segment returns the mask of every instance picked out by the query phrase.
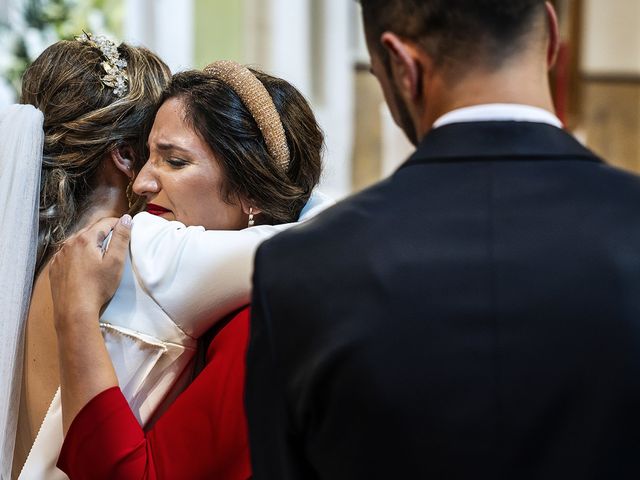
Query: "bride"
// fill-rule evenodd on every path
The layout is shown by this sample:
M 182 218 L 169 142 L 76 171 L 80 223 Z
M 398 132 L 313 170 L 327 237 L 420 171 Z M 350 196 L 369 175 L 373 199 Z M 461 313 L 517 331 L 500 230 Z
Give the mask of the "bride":
M 52 318 L 48 270 L 51 257 L 67 236 L 106 215 L 120 215 L 127 211 L 128 203 L 125 191 L 133 175 L 146 156 L 142 133 L 154 113 L 162 92 L 170 77 L 170 70 L 157 56 L 145 49 L 122 44 L 109 59 L 97 44 L 85 38 L 80 41 L 61 41 L 47 48 L 26 71 L 22 83 L 21 105 L 11 106 L 0 114 L 0 219 L 4 228 L 0 238 L 0 305 L 3 310 L 0 334 L 0 424 L 4 427 L 0 434 L 0 479 L 17 476 L 30 451 L 58 385 L 57 348 Z M 126 62 L 126 91 L 117 84 L 123 80 L 108 76 L 104 69 L 117 62 L 122 65 Z M 107 44 L 103 38 L 96 38 L 105 49 Z
M 142 214 L 135 217 L 130 254 L 122 284 L 101 318 L 101 327 L 123 390 L 139 422 L 145 425 L 158 416 L 189 377 L 198 337 L 213 324 L 248 303 L 252 255 L 258 243 L 286 226 L 272 224 L 296 221 L 319 177 L 322 136 L 303 98 L 287 83 L 258 73 L 263 91 L 251 90 L 249 98 L 263 98 L 262 109 L 271 100 L 273 116 L 258 117 L 233 88 L 233 79 L 247 75 L 248 70 L 224 63 L 210 69 L 223 80 L 218 92 L 204 103 L 197 88 L 185 88 L 177 98 L 168 92 L 157 116 L 151 141 L 151 159 L 142 169 L 133 189 L 153 201 L 148 210 L 161 216 Z M 60 394 L 54 395 L 60 380 L 53 361 L 56 357 L 50 303 L 41 299 L 50 300 L 46 274 L 51 256 L 41 255 L 27 323 L 24 385 L 29 389 L 31 363 L 48 369 L 47 400 L 31 411 L 22 399 L 19 406 L 42 425 L 37 433 L 30 429 L 32 443 L 23 468 L 16 448 L 14 476 L 21 471 L 20 478 L 66 478 L 55 466 L 62 439 Z M 116 59 L 101 80 L 112 81 L 113 104 L 119 101 L 116 88 L 125 98 L 133 92 L 130 66 L 119 66 Z M 108 215 L 100 205 L 103 198 L 119 198 L 121 208 L 125 198 L 126 182 L 112 182 L 85 209 L 95 217 Z M 136 166 L 131 144 L 109 151 L 118 171 L 132 172 Z M 85 38 L 81 43 L 105 57 L 121 49 Z M 78 142 L 76 152 L 87 154 L 102 145 L 85 129 L 86 143 Z M 79 182 L 87 190 L 95 189 L 106 178 L 104 173 L 92 181 Z M 217 115 L 218 125 L 201 122 L 207 112 Z M 57 162 L 61 158 L 47 152 L 46 141 L 43 162 Z M 189 118 L 190 135 L 179 125 Z M 211 231 L 187 225 L 198 225 L 226 231 Z M 91 111 L 86 117 L 95 121 L 100 114 Z M 40 202 L 47 200 L 47 190 L 42 188 Z M 308 205 L 307 216 L 320 209 Z M 262 225 L 242 230 L 236 229 L 257 223 Z M 46 126 L 46 104 L 35 104 L 44 111 Z M 8 466 L 3 455 L 3 476 Z M 65 149 L 59 155 L 68 155 L 71 149 Z M 283 114 L 276 112 L 274 100 Z M 242 91 L 244 84 L 234 86 Z

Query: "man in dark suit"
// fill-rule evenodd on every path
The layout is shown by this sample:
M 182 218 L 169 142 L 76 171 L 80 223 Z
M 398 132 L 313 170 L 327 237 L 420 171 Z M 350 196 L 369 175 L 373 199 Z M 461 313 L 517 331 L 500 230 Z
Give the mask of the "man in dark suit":
M 546 75 L 559 43 L 554 10 L 542 0 L 361 0 L 373 73 L 379 80 L 394 118 L 418 148 L 391 178 L 338 204 L 315 220 L 266 242 L 257 253 L 246 398 L 255 479 L 592 479 L 640 478 L 640 179 L 605 164 L 563 130 L 554 112 Z

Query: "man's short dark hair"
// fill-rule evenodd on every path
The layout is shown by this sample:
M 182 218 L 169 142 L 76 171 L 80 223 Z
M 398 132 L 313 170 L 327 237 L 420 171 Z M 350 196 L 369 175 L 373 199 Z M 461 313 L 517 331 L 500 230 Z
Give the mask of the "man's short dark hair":
M 366 30 L 373 46 L 377 46 L 382 32 L 389 31 L 417 42 L 434 58 L 437 64 L 467 62 L 471 59 L 479 59 L 491 66 L 499 66 L 502 61 L 521 48 L 534 23 L 544 10 L 545 0 L 360 0 Z

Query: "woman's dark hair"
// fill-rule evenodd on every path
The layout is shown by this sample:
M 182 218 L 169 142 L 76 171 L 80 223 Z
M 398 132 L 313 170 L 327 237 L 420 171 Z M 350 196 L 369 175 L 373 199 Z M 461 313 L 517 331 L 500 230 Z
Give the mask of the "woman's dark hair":
M 162 98 L 163 102 L 175 97 L 183 102 L 186 123 L 208 144 L 219 162 L 225 177 L 222 195 L 225 200 L 232 203 L 239 198 L 248 198 L 263 212 L 255 218 L 261 224 L 274 224 L 291 222 L 296 220 L 320 178 L 322 167 L 323 134 L 308 103 L 299 91 L 288 82 L 251 68 L 252 73 L 261 81 L 272 98 L 283 124 L 290 152 L 290 162 L 286 171 L 279 167 L 267 150 L 265 142 L 256 122 L 237 94 L 230 86 L 208 73 L 199 71 L 189 71 L 174 75 Z
M 76 41 L 60 41 L 47 48 L 31 65 L 25 73 L 22 82 L 21 104 L 30 104 L 41 110 L 44 116 L 44 141 L 39 210 L 39 234 L 36 273 L 38 272 L 59 246 L 76 227 L 78 219 L 89 205 L 89 199 L 95 187 L 95 179 L 104 161 L 105 155 L 115 148 L 125 145 L 131 146 L 138 167 L 146 158 L 146 132 L 156 110 L 164 88 L 170 79 L 170 70 L 155 54 L 143 48 L 132 47 L 123 43 L 118 48 L 119 54 L 127 61 L 128 93 L 121 98 L 116 95 L 113 88 L 105 86 L 100 79 L 106 74 L 103 65 L 105 58 L 98 48 Z

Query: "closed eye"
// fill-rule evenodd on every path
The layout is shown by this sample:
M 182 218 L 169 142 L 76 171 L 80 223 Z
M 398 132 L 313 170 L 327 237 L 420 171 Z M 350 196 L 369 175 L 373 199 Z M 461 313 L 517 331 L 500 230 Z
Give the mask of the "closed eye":
M 181 168 L 186 166 L 190 163 L 186 161 L 178 158 L 171 157 L 167 159 L 166 160 L 167 163 L 174 168 Z

